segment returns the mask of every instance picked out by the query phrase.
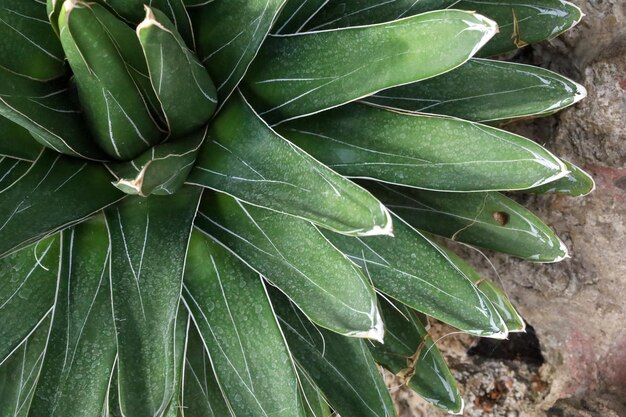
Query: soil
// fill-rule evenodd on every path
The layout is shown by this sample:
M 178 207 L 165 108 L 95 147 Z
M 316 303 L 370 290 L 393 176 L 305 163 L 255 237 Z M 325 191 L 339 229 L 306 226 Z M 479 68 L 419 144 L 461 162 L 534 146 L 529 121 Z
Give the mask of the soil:
M 572 257 L 558 264 L 535 264 L 488 252 L 493 268 L 480 255 L 463 248 L 458 248 L 486 276 L 499 281 L 534 331 L 501 343 L 474 339 L 468 336 L 451 335 L 438 342 L 459 381 L 466 403 L 465 416 L 508 417 L 626 417 L 626 11 L 626 0 L 570 0 L 582 8 L 586 16 L 577 27 L 557 39 L 523 49 L 512 59 L 551 69 L 570 77 L 588 88 L 588 98 L 569 109 L 552 117 L 517 123 L 507 128 L 533 139 L 591 173 L 598 187 L 590 196 L 575 198 L 555 195 L 541 196 L 519 196 L 517 200 L 533 210 L 553 228 L 569 247 Z M 401 417 L 432 417 L 446 415 L 424 404 L 416 395 L 399 386 L 391 375 L 387 375 Z M 441 325 L 434 325 L 435 332 L 444 335 L 454 330 Z

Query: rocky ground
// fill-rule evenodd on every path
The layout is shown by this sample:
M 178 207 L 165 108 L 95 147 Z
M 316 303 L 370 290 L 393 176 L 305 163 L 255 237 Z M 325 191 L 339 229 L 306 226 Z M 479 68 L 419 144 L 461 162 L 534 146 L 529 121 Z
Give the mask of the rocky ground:
M 598 187 L 594 194 L 581 198 L 571 198 L 560 196 L 522 196 L 519 201 L 532 209 L 553 227 L 570 248 L 572 258 L 555 265 L 533 264 L 487 252 L 502 280 L 502 285 L 534 331 L 501 344 L 452 335 L 439 342 L 460 382 L 466 403 L 465 416 L 532 417 L 626 417 L 626 0 L 571 0 L 582 8 L 587 17 L 576 28 L 558 39 L 525 49 L 513 59 L 555 70 L 585 85 L 589 93 L 587 99 L 554 117 L 516 124 L 510 128 L 542 143 L 559 155 L 583 167 L 594 176 Z M 435 417 L 443 414 L 423 404 L 419 398 L 397 385 L 392 376 L 387 375 L 402 417 Z M 478 268 L 491 277 L 497 275 L 481 256 L 467 252 Z M 435 331 L 442 335 L 453 330 L 435 325 Z

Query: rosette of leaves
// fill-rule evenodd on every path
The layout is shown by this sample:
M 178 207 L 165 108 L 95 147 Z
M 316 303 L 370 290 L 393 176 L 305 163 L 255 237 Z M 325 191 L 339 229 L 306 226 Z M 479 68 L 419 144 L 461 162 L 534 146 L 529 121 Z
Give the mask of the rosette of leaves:
M 578 22 L 582 14 L 574 5 L 558 0 L 493 1 L 263 0 L 129 0 L 3 0 L 0 15 L 0 416 L 223 416 L 321 417 L 337 413 L 344 417 L 394 416 L 393 406 L 376 364 L 384 366 L 434 405 L 457 414 L 463 403 L 451 374 L 428 332 L 428 316 L 474 335 L 499 338 L 524 329 L 524 322 L 502 292 L 442 245 L 435 235 L 537 262 L 555 262 L 567 256 L 567 250 L 551 229 L 501 191 L 554 192 L 582 196 L 594 186 L 587 174 L 532 141 L 499 129 L 498 123 L 552 113 L 584 97 L 582 86 L 544 69 L 486 58 L 558 35 Z

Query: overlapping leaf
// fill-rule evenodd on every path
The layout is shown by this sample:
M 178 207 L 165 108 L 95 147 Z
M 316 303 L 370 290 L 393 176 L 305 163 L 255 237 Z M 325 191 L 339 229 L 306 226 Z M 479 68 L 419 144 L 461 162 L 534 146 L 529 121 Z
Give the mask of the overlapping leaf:
M 195 225 L 216 239 L 235 253 L 251 267 L 281 289 L 312 320 L 319 325 L 345 335 L 382 340 L 383 330 L 373 290 L 362 274 L 337 249 L 332 246 L 316 227 L 309 223 L 286 215 L 247 205 L 223 194 L 204 199 Z
M 100 147 L 113 158 L 125 160 L 135 157 L 161 140 L 161 132 L 157 122 L 153 118 L 146 98 L 135 80 L 142 73 L 146 73 L 146 65 L 139 42 L 131 28 L 125 25 L 99 4 L 70 0 L 66 0 L 59 16 L 59 25 L 62 44 L 74 75 L 85 116 Z
M 595 183 L 592 176 L 577 166 L 565 160 L 563 162 L 569 172 L 566 176 L 555 181 L 536 187 L 526 190 L 527 192 L 536 193 L 558 193 L 573 196 L 584 196 L 595 190 Z
M 244 81 L 245 93 L 261 116 L 273 123 L 317 112 L 344 104 L 384 89 L 429 78 L 450 70 L 462 64 L 493 36 L 496 30 L 495 23 L 480 15 L 462 11 L 437 11 L 383 24 L 339 30 L 315 32 L 284 36 L 270 36 L 263 45 Z M 438 59 L 431 59 L 435 53 Z
M 47 80 L 59 77 L 65 72 L 63 51 L 59 42 L 47 20 L 46 9 L 39 0 L 3 0 L 0 10 L 0 66 L 16 74 L 33 79 Z
M 584 87 L 554 72 L 538 67 L 514 63 L 480 59 L 472 59 L 460 67 L 440 76 L 421 82 L 389 89 L 365 98 L 364 101 L 386 107 L 413 112 L 425 112 L 453 116 L 468 120 L 482 122 L 512 119 L 537 115 L 547 115 L 574 104 L 586 96 L 586 91 Z
M 194 29 L 197 41 L 197 52 L 200 59 L 209 72 L 217 88 L 219 99 L 223 102 L 238 85 L 265 39 L 283 5 L 286 0 L 244 0 L 208 1 L 192 0 L 192 4 L 201 6 L 190 10 Z
M 167 410 L 174 394 L 177 381 L 176 328 L 178 309 L 188 242 L 201 191 L 193 187 L 185 187 L 174 196 L 163 197 L 153 196 L 148 198 L 130 197 L 123 203 L 105 211 L 111 240 L 111 287 L 119 356 L 118 365 L 118 379 L 121 409 L 124 415 L 160 416 Z
M 23 343 L 16 352 L 0 365 L 0 416 L 27 417 L 35 389 L 39 380 L 40 371 L 43 363 L 50 325 L 49 315 Z
M 146 8 L 146 18 L 137 28 L 137 33 L 147 60 L 151 83 L 161 104 L 171 134 L 175 139 L 188 134 L 204 126 L 215 110 L 217 103 L 217 99 L 215 87 L 206 70 L 187 46 L 171 21 L 163 13 L 156 9 Z
M 323 392 L 333 409 L 344 417 L 396 417 L 390 396 L 382 378 L 366 345 L 366 341 L 342 336 L 314 326 L 286 297 L 274 290 L 271 294 L 278 319 L 297 365 L 302 371 L 306 373 Z
M 277 34 L 296 33 L 303 29 L 306 25 L 323 7 L 329 0 L 290 0 L 287 1 L 278 18 L 273 29 L 273 33 Z
M 450 8 L 474 11 L 498 22 L 499 32 L 480 52 L 480 57 L 504 53 L 530 44 L 555 37 L 577 24 L 582 16 L 581 10 L 571 3 L 563 0 L 537 0 L 513 1 L 491 0 L 379 0 L 331 0 L 305 25 L 305 30 L 320 30 L 372 24 L 389 21 L 433 10 Z
M 302 218 L 322 226 L 342 233 L 354 235 L 390 234 L 392 226 L 388 211 L 366 191 L 332 171 L 277 134 L 264 123 L 245 102 L 239 94 L 232 97 L 212 123 L 208 133 L 208 138 L 199 155 L 198 160 L 189 178 L 188 183 L 209 187 L 229 194 L 245 202 Z
M 206 129 L 201 129 L 184 138 L 167 142 L 153 147 L 132 161 L 123 163 L 111 164 L 106 165 L 115 175 L 118 179 L 113 185 L 128 194 L 146 196 L 153 194 L 158 195 L 172 195 L 182 187 L 194 165 L 201 146 L 207 134 Z
M 206 351 L 202 340 L 194 324 L 189 332 L 187 339 L 187 350 L 185 358 L 185 368 L 183 394 L 183 405 L 185 412 L 185 417 L 234 417 L 225 401 L 224 397 L 215 377 L 213 367 L 211 360 Z
M 185 300 L 202 336 L 219 383 L 228 405 L 234 415 L 249 416 L 304 417 L 296 374 L 289 353 L 263 286 L 262 278 L 219 245 L 198 232 L 192 236 L 185 274 Z
M 55 235 L 23 249 L 7 257 L 0 259 L 0 363 L 35 329 L 54 305 L 59 264 L 60 246 L 60 236 Z
M 0 155 L 7 157 L 14 158 L 26 161 L 33 161 L 37 158 L 41 151 L 42 146 L 33 139 L 28 130 L 24 128 L 4 117 L 0 117 Z
M 11 252 L 65 227 L 78 222 L 121 199 L 123 194 L 110 185 L 111 177 L 104 167 L 91 162 L 62 156 L 46 149 L 39 157 L 27 172 L 11 186 L 0 193 L 0 232 L 2 236 L 0 243 L 0 257 L 5 256 Z
M 538 262 L 555 262 L 567 257 L 567 248 L 551 229 L 532 213 L 519 204 L 499 193 L 444 193 L 371 184 L 371 187 L 383 202 L 406 221 L 416 228 L 469 244 L 494 250 Z
M 369 347 L 375 360 L 380 364 L 398 376 L 401 382 L 413 390 L 429 402 L 450 413 L 459 414 L 463 412 L 463 402 L 455 380 L 446 363 L 427 330 L 421 318 L 411 309 L 402 305 L 393 305 L 385 301 L 381 301 L 381 307 L 386 326 L 386 336 L 385 344 L 374 344 Z
M 61 271 L 59 275 L 59 285 L 45 359 L 41 372 L 40 381 L 35 391 L 29 417 L 77 416 L 92 417 L 102 414 L 106 401 L 111 373 L 117 352 L 111 302 L 110 285 L 108 276 L 110 249 L 106 226 L 101 215 L 63 233 Z
M 372 281 L 377 290 L 419 311 L 474 335 L 501 338 L 506 337 L 507 329 L 496 309 L 489 300 L 459 268 L 450 259 L 447 254 L 403 221 L 396 217 L 395 237 L 375 237 L 355 239 L 326 232 L 326 237 L 363 270 Z
M 88 159 L 102 160 L 106 155 L 91 140 L 89 131 L 81 116 L 80 108 L 75 102 L 66 85 L 62 82 L 39 82 L 18 76 L 0 67 L 0 116 L 8 119 L 24 128 L 29 130 L 30 134 L 40 143 L 58 152 Z
M 278 132 L 339 173 L 348 177 L 369 178 L 391 183 L 426 189 L 449 191 L 508 190 L 531 188 L 564 177 L 567 172 L 565 165 L 547 150 L 527 139 L 505 131 L 471 122 L 444 117 L 399 113 L 361 104 L 352 104 L 305 118 L 290 121 L 278 127 Z

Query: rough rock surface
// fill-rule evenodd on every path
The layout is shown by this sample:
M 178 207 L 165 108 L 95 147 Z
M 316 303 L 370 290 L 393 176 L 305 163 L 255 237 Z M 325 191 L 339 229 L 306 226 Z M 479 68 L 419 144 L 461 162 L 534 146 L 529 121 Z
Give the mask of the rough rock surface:
M 543 365 L 511 356 L 507 359 L 491 354 L 494 350 L 480 349 L 481 355 L 468 356 L 468 350 L 478 342 L 468 337 L 451 335 L 439 342 L 460 382 L 466 403 L 465 416 L 536 417 L 626 417 L 626 0 L 571 0 L 582 8 L 586 15 L 582 23 L 560 38 L 525 49 L 515 57 L 517 61 L 535 64 L 560 72 L 585 85 L 589 97 L 575 106 L 552 117 L 511 125 L 510 129 L 534 139 L 593 174 L 598 188 L 592 195 L 581 198 L 558 196 L 520 196 L 519 200 L 550 224 L 569 247 L 572 258 L 558 264 L 534 264 L 491 253 L 486 253 L 501 277 L 502 285 L 525 318 L 535 329 L 544 359 Z M 405 389 L 396 387 L 393 392 L 402 417 L 428 417 L 446 415 L 426 405 Z M 495 279 L 496 274 L 480 255 L 465 251 L 478 269 Z M 453 331 L 441 326 L 437 330 L 442 333 Z

